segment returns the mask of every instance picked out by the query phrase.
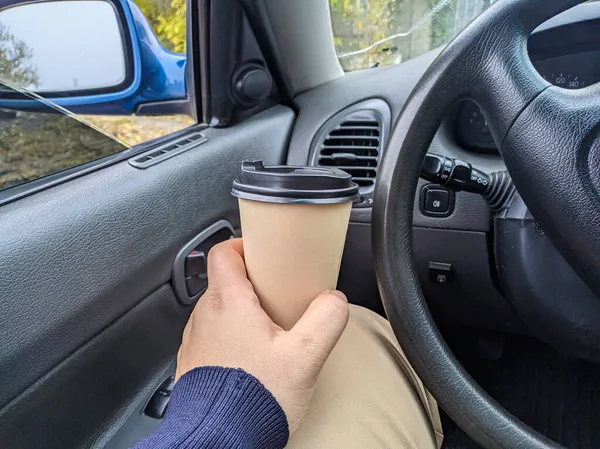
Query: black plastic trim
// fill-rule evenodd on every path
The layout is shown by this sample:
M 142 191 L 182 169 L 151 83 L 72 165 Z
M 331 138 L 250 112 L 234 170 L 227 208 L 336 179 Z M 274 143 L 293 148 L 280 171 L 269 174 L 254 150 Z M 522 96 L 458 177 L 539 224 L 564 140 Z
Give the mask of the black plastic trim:
M 204 123 L 210 123 L 212 116 L 212 106 L 210 93 L 211 89 L 210 66 L 210 28 L 212 25 L 210 18 L 210 0 L 202 0 L 194 1 L 188 0 L 189 9 L 192 17 L 196 17 L 197 21 L 192 21 L 192 36 L 193 42 L 197 42 L 197 51 L 196 46 L 192 45 L 192 55 L 193 59 L 192 64 L 188 63 L 188 67 L 192 67 L 189 79 L 193 81 L 194 85 L 199 91 L 199 98 L 196 98 L 196 110 L 198 115 Z
M 237 0 L 212 0 L 210 8 L 210 19 L 212 24 L 210 34 L 209 46 L 210 64 L 209 69 L 211 76 L 211 89 L 210 93 L 212 109 L 210 122 L 212 126 L 224 127 L 230 124 L 235 105 L 230 96 L 230 83 L 237 64 L 240 61 L 244 26 L 243 11 Z
M 189 97 L 184 99 L 178 99 L 162 101 L 141 103 L 137 106 L 135 114 L 138 115 L 167 115 L 171 114 L 174 115 L 181 114 L 186 115 L 195 114 L 190 107 L 191 101 Z
M 293 97 L 293 90 L 290 82 L 285 73 L 281 53 L 276 40 L 266 9 L 262 0 L 238 0 L 242 5 L 255 36 L 264 55 L 270 72 L 281 95 L 284 104 L 291 105 Z

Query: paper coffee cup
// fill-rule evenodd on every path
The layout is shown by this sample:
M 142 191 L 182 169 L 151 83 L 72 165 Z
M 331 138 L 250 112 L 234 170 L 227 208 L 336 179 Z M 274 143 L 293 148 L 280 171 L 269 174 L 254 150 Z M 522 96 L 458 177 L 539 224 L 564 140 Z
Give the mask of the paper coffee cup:
M 291 329 L 319 293 L 336 288 L 352 203 L 358 196 L 358 187 L 347 173 L 336 168 L 278 166 L 264 167 L 262 162 L 243 162 L 240 178 L 234 181 L 232 192 L 239 200 L 245 260 L 247 273 L 263 308 L 276 324 L 287 330 Z

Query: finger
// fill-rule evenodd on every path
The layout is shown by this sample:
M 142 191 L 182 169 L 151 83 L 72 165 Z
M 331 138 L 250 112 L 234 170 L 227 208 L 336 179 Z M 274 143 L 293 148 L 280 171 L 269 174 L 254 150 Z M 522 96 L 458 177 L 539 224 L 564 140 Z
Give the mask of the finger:
M 247 275 L 243 258 L 243 244 L 242 239 L 230 239 L 216 245 L 209 251 L 207 265 L 208 282 L 214 286 L 218 287 L 224 284 L 229 286 L 238 283 L 245 285 L 247 282 Z
M 300 350 L 304 351 L 308 363 L 320 369 L 323 365 L 339 339 L 348 322 L 349 314 L 349 308 L 347 299 L 344 294 L 338 291 L 327 291 L 320 294 L 310 305 L 302 317 L 288 333 L 288 337 L 292 339 L 295 344 L 301 346 Z
M 244 254 L 243 239 L 241 238 L 236 238 L 234 239 L 230 239 L 226 241 L 222 242 L 222 243 L 230 245 L 230 247 L 236 251 L 242 258 L 243 260 Z
M 232 239 L 221 243 L 212 248 L 209 254 L 207 271 L 209 288 L 206 294 L 203 298 L 209 304 L 218 308 L 225 304 L 231 304 L 235 303 L 237 307 L 245 304 L 254 307 L 259 306 L 259 300 L 255 293 L 252 285 L 248 279 L 243 256 L 243 243 L 242 239 Z

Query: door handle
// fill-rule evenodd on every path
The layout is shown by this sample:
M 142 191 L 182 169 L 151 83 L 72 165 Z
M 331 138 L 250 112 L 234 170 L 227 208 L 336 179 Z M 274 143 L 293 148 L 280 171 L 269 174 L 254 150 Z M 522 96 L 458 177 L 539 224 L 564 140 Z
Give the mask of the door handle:
M 217 244 L 234 237 L 235 233 L 231 224 L 225 220 L 220 220 L 200 233 L 183 247 L 177 255 L 173 264 L 172 283 L 177 298 L 183 305 L 190 305 L 197 301 L 204 292 L 208 286 L 207 273 L 207 256 L 210 249 Z

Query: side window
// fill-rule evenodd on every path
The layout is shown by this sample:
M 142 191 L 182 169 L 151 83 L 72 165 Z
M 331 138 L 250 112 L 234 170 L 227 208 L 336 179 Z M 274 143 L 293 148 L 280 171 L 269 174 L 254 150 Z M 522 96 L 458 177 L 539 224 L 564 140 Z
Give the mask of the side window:
M 127 148 L 125 144 L 82 121 L 77 120 L 71 116 L 59 112 L 38 100 L 33 100 L 0 84 L 3 93 L 11 92 L 14 101 L 28 101 L 38 104 L 34 107 L 45 112 L 31 112 L 0 109 L 0 191 L 64 170 L 117 153 Z
M 8 0 L 0 10 L 0 190 L 99 159 L 135 145 L 170 134 L 195 124 L 186 86 L 186 0 L 56 0 L 31 3 L 26 0 Z

